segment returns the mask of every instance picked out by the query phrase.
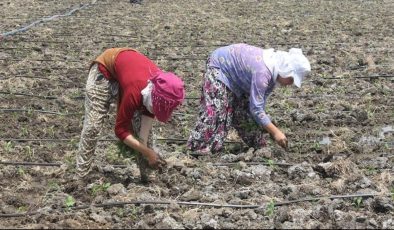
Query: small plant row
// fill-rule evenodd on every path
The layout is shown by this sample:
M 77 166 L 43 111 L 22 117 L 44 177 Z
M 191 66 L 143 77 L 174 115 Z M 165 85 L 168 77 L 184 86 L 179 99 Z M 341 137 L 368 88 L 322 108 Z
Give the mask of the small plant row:
M 5 38 L 16 34 L 19 33 L 24 32 L 33 27 L 42 23 L 46 22 L 51 21 L 58 18 L 63 17 L 69 16 L 75 13 L 76 12 L 93 5 L 98 1 L 96 0 L 95 0 L 90 3 L 84 4 L 76 8 L 69 10 L 63 14 L 59 14 L 51 16 L 45 17 L 43 17 L 33 22 L 28 25 L 22 27 L 8 32 L 1 33 L 0 36 L 0 41 Z
M 356 44 L 347 42 L 327 42 L 305 41 L 306 43 L 304 44 L 299 41 L 289 42 L 267 41 L 258 41 L 257 43 L 249 42 L 249 44 L 254 45 L 260 46 L 264 44 L 270 44 L 270 46 L 298 45 L 305 45 L 309 46 L 320 45 L 341 45 L 339 46 L 349 45 L 353 47 L 362 46 L 360 47 L 365 47 L 365 44 L 363 43 Z M 31 36 L 25 37 L 19 36 L 19 39 L 9 39 L 5 37 L 4 38 L 3 42 L 7 42 L 14 43 L 18 42 L 33 43 L 51 43 L 58 44 L 73 43 L 76 41 L 64 40 L 64 36 L 72 37 L 78 39 L 81 37 L 87 37 L 83 35 L 67 34 L 54 34 L 52 38 L 56 38 L 51 40 L 41 40 L 31 39 Z M 219 42 L 207 44 L 206 43 L 202 44 L 199 40 L 193 41 L 188 40 L 188 44 L 183 44 L 178 41 L 172 41 L 171 45 L 167 45 L 159 46 L 164 48 L 171 47 L 206 47 L 210 49 L 213 47 L 227 46 L 231 43 Z M 140 39 L 133 35 L 124 35 L 104 34 L 100 34 L 100 37 L 118 37 L 137 38 L 133 41 L 134 45 L 136 43 L 148 44 L 147 43 L 153 44 L 157 42 L 153 40 Z M 96 41 L 92 40 L 92 42 L 100 42 L 121 43 L 125 43 L 130 44 L 130 40 L 115 40 L 101 39 Z M 28 49 L 30 48 L 18 47 L 18 49 Z M 367 47 L 370 48 L 381 48 L 379 47 Z
M 167 205 L 176 204 L 186 206 L 193 206 L 213 208 L 222 208 L 245 209 L 250 209 L 265 210 L 265 215 L 269 216 L 273 215 L 275 211 L 275 207 L 290 205 L 297 203 L 318 201 L 324 199 L 328 199 L 332 200 L 337 199 L 342 199 L 353 198 L 353 203 L 355 203 L 356 207 L 360 208 L 363 199 L 366 198 L 381 197 L 390 196 L 394 201 L 394 192 L 386 194 L 376 194 L 372 193 L 358 194 L 336 195 L 313 197 L 287 201 L 277 202 L 273 199 L 265 204 L 246 205 L 230 204 L 205 203 L 199 202 L 171 201 L 152 201 L 136 200 L 120 202 L 109 202 L 105 203 L 75 206 L 76 200 L 71 196 L 67 196 L 64 202 L 64 207 L 59 208 L 55 209 L 43 208 L 47 210 L 51 210 L 50 212 L 56 211 L 67 212 L 74 210 L 78 210 L 89 209 L 94 207 L 99 208 L 103 208 L 122 207 L 128 205 L 133 205 L 137 206 L 146 204 L 153 205 Z M 0 214 L 0 218 L 7 218 L 16 217 L 31 216 L 39 214 L 49 214 L 38 211 L 33 212 L 15 213 Z
M 54 167 L 61 167 L 63 163 L 51 163 L 31 162 L 25 162 L 5 161 L 0 161 L 0 165 L 24 166 L 33 166 Z M 265 161 L 257 162 L 243 162 L 247 165 L 266 165 L 271 167 L 278 166 L 284 166 L 282 167 L 292 166 L 296 164 L 286 163 L 282 163 L 276 162 L 270 159 Z M 220 162 L 218 163 L 214 163 L 213 166 L 236 166 L 242 163 L 238 162 Z M 115 168 L 125 168 L 129 165 L 109 165 Z
M 43 139 L 37 138 L 0 138 L 0 141 L 11 142 L 70 142 L 75 140 L 76 139 L 68 138 L 41 138 Z M 171 142 L 187 142 L 187 139 L 183 138 L 157 138 L 154 140 L 158 141 Z M 300 145 L 308 144 L 309 143 L 318 144 L 319 142 L 320 141 L 312 140 L 305 140 L 303 141 L 298 141 Z M 118 139 L 114 138 L 107 138 L 105 139 L 98 139 L 99 142 L 110 142 L 119 141 Z M 243 142 L 235 141 L 224 141 L 224 143 L 229 144 L 239 144 Z M 389 144 L 393 144 L 393 142 L 391 141 L 380 141 L 380 143 Z M 322 144 L 320 145 L 324 145 L 326 144 Z
M 194 56 L 172 56 L 174 57 L 166 56 L 157 56 L 159 55 L 150 57 L 151 60 L 156 61 L 162 61 L 167 60 L 165 61 L 190 60 L 199 60 L 204 61 L 207 59 L 206 55 Z M 11 58 L 13 59 L 7 58 L 0 58 L 0 61 L 17 62 L 27 61 L 32 62 L 66 62 L 81 63 L 81 60 L 75 60 L 67 59 L 69 60 L 55 59 L 31 59 Z M 377 64 L 373 66 L 375 67 L 391 67 L 391 63 L 385 63 L 381 64 Z M 343 69 L 346 70 L 353 70 L 356 68 L 365 68 L 368 66 L 355 66 L 357 67 L 352 67 L 348 69 Z M 353 77 L 356 78 L 371 78 L 368 76 L 364 76 L 366 77 Z M 312 68 L 312 71 L 317 69 L 319 68 Z M 383 78 L 386 75 L 382 75 Z M 393 76 L 386 74 L 391 77 Z M 335 79 L 335 76 L 334 78 L 331 79 Z M 372 76 L 375 77 L 377 76 Z
M 16 108 L 0 108 L 0 112 L 9 113 L 25 113 L 29 114 L 36 113 L 42 113 L 52 115 L 67 117 L 70 116 L 81 116 L 85 114 L 83 113 L 79 113 L 61 112 L 45 110 L 30 109 Z M 179 116 L 189 117 L 194 115 L 195 114 L 185 113 L 175 113 L 172 115 Z M 322 115 L 330 115 L 330 113 L 326 113 L 329 111 L 325 111 L 320 108 L 316 108 L 316 112 L 317 112 Z M 350 114 L 353 112 L 351 111 L 346 111 L 340 110 L 342 111 L 334 111 L 336 115 L 337 114 Z M 386 105 L 385 104 L 384 109 L 393 108 L 394 106 L 390 105 Z M 275 111 L 288 111 L 288 109 L 275 109 Z M 355 122 L 357 122 L 356 119 Z
M 268 166 L 272 168 L 278 167 L 290 167 L 301 163 L 288 163 L 276 162 L 272 159 L 261 157 L 262 161 L 248 161 L 226 162 L 218 162 L 211 164 L 214 166 L 224 166 L 239 167 L 243 164 L 250 166 L 257 165 L 263 165 Z M 27 162 L 5 161 L 0 161 L 0 165 L 23 166 L 31 166 L 54 167 L 61 167 L 64 163 L 54 162 Z M 114 164 L 109 166 L 116 168 L 126 168 L 130 165 L 124 164 Z M 384 167 L 382 168 L 375 168 L 367 167 L 366 169 L 370 171 L 375 170 L 392 170 Z M 132 158 L 134 156 L 131 154 L 137 154 L 134 152 L 132 153 L 119 153 L 119 155 L 123 154 L 124 157 Z M 303 163 L 303 165 L 308 166 L 315 166 L 315 164 Z M 389 158 L 394 156 L 388 156 Z
M 287 99 L 291 99 L 308 98 L 319 99 L 330 98 L 334 97 L 337 99 L 341 98 L 346 99 L 352 99 L 356 98 L 359 99 L 364 95 L 350 94 L 344 91 L 344 93 L 340 95 L 336 94 L 310 94 L 295 96 L 287 96 L 280 100 Z M 6 95 L 19 96 L 23 96 L 31 98 L 32 97 L 49 100 L 53 100 L 58 99 L 61 97 L 55 96 L 48 96 L 42 95 L 32 94 L 21 92 L 0 91 L 0 94 Z M 83 96 L 71 96 L 73 97 L 68 97 L 68 99 L 75 100 L 83 100 L 86 98 Z M 185 100 L 198 100 L 201 98 L 199 97 L 185 97 Z M 390 98 L 394 98 L 389 96 L 385 96 L 384 99 Z M 275 97 L 278 98 L 280 97 Z

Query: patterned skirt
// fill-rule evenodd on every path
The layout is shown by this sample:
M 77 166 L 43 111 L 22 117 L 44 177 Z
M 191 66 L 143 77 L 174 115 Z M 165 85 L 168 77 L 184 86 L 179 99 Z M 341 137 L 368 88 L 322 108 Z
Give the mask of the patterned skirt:
M 204 77 L 204 82 L 202 88 L 202 94 L 200 104 L 199 115 L 194 129 L 191 133 L 187 144 L 189 149 L 199 154 L 206 154 L 218 152 L 222 149 L 224 141 L 231 127 L 235 128 L 244 143 L 251 147 L 260 148 L 266 146 L 266 142 L 263 136 L 263 130 L 252 118 L 249 112 L 249 101 L 246 96 L 239 98 L 225 86 L 227 85 L 216 79 L 221 70 L 217 68 L 208 67 Z

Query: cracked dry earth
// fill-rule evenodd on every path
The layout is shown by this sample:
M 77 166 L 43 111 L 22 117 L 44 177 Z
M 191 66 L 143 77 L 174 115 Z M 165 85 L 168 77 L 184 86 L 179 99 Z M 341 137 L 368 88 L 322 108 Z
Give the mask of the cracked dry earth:
M 27 25 L 41 18 L 65 13 L 77 7 L 88 5 L 70 15 L 39 23 L 25 31 L 5 37 L 0 41 L 0 105 L 1 161 L 15 161 L 60 163 L 62 167 L 0 165 L 0 228 L 303 228 L 394 228 L 393 166 L 394 146 L 393 16 L 394 1 L 351 0 L 339 1 L 313 0 L 299 1 L 294 0 L 268 1 L 249 0 L 241 1 L 193 0 L 143 1 L 139 4 L 132 4 L 128 1 L 76 1 L 3 0 L 0 4 L 0 32 L 5 33 Z M 84 113 L 83 97 L 89 62 L 105 49 L 120 46 L 130 46 L 144 53 L 165 70 L 177 73 L 185 81 L 188 99 L 167 125 L 155 124 L 156 141 L 155 146 L 169 163 L 163 173 L 155 173 L 155 183 L 140 184 L 138 169 L 133 158 L 119 157 L 113 132 L 114 111 L 110 114 L 102 132 L 97 151 L 97 163 L 102 169 L 99 180 L 86 181 L 86 186 L 81 187 L 72 179 L 75 172 L 74 159 Z M 263 149 L 250 149 L 240 143 L 235 132 L 230 133 L 225 149 L 218 155 L 196 159 L 187 155 L 184 141 L 196 120 L 204 62 L 211 51 L 220 46 L 239 42 L 283 50 L 293 47 L 301 47 L 311 62 L 313 72 L 300 89 L 277 88 L 269 98 L 267 110 L 272 119 L 286 134 L 290 142 L 288 151 L 281 150 L 267 135 L 269 146 Z M 165 201 L 169 204 L 148 204 L 72 209 L 86 205 L 128 201 Z M 213 207 L 198 205 L 186 205 L 178 202 L 196 202 L 216 204 L 256 205 L 260 208 Z M 325 196 L 321 199 L 283 204 L 282 202 Z M 356 195 L 346 198 L 326 198 L 346 194 Z M 17 217 L 5 217 L 5 214 L 22 214 Z M 41 139 L 33 141 L 19 141 L 14 139 Z

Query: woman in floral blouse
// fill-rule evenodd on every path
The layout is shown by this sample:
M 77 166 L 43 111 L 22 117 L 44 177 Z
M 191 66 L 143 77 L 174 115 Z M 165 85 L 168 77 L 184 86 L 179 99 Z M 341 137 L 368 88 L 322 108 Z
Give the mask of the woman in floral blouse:
M 206 71 L 203 84 L 199 116 L 195 128 L 191 133 L 188 142 L 188 146 L 194 155 L 202 155 L 216 152 L 220 150 L 231 126 L 235 128 L 245 143 L 254 147 L 262 147 L 266 145 L 262 133 L 262 129 L 267 131 L 281 147 L 287 148 L 287 139 L 284 133 L 272 123 L 265 111 L 266 100 L 277 84 L 284 86 L 295 84 L 299 88 L 303 79 L 311 70 L 310 64 L 300 49 L 292 48 L 288 52 L 271 49 L 264 49 L 246 44 L 235 44 L 215 49 L 207 60 Z

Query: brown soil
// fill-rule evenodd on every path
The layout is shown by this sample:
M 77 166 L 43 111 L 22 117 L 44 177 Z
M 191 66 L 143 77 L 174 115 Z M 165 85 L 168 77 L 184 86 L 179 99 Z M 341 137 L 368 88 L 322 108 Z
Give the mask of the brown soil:
M 34 212 L 39 213 L 18 217 L 0 217 L 0 228 L 394 228 L 394 199 L 386 194 L 394 192 L 393 162 L 394 144 L 394 82 L 392 77 L 368 77 L 393 75 L 393 3 L 389 1 L 352 0 L 340 1 L 297 1 L 293 0 L 273 1 L 207 1 L 193 0 L 153 1 L 145 0 L 140 4 L 132 4 L 128 1 L 102 0 L 97 2 L 68 16 L 41 23 L 24 32 L 3 38 L 0 42 L 0 108 L 5 109 L 26 109 L 26 112 L 0 110 L 0 138 L 69 139 L 69 141 L 1 141 L 0 161 L 61 162 L 62 167 L 0 165 L 0 214 Z M 184 143 L 156 140 L 156 147 L 170 164 L 164 173 L 156 174 L 155 183 L 144 185 L 139 182 L 139 172 L 134 160 L 119 157 L 114 141 L 100 142 L 97 152 L 99 165 L 104 169 L 101 180 L 89 182 L 73 181 L 75 157 L 84 112 L 83 97 L 89 62 L 106 48 L 122 46 L 134 47 L 154 60 L 165 70 L 177 73 L 186 83 L 188 99 L 168 125 L 155 124 L 156 138 L 171 138 L 186 139 L 196 119 L 199 94 L 205 59 L 218 46 L 240 42 L 270 48 L 286 50 L 292 47 L 301 47 L 311 61 L 313 72 L 300 89 L 277 88 L 269 99 L 267 110 L 273 120 L 286 134 L 290 142 L 290 148 L 286 153 L 270 140 L 268 147 L 260 150 L 248 149 L 239 144 L 227 144 L 225 150 L 217 156 L 195 159 L 187 157 Z M 34 1 L 6 0 L 0 3 L 1 33 L 11 31 L 46 16 L 61 14 L 92 1 Z M 95 203 L 138 200 L 189 201 L 223 204 L 252 204 L 263 205 L 260 209 L 213 208 L 198 206 L 142 204 L 108 208 L 66 209 L 66 200 L 71 195 L 77 206 Z M 269 204 L 309 197 L 365 193 L 381 194 L 375 197 L 339 199 L 323 199 L 313 202 L 302 202 L 270 208 Z M 237 164 L 230 166 L 216 166 L 214 162 L 276 162 L 293 164 L 288 166 Z M 114 112 L 100 135 L 104 138 L 113 138 Z M 112 168 L 117 164 L 127 164 L 127 168 Z M 23 93 L 31 96 L 7 94 L 7 92 Z M 230 141 L 239 141 L 236 135 L 231 135 Z M 42 111 L 58 112 L 64 115 L 46 113 Z

